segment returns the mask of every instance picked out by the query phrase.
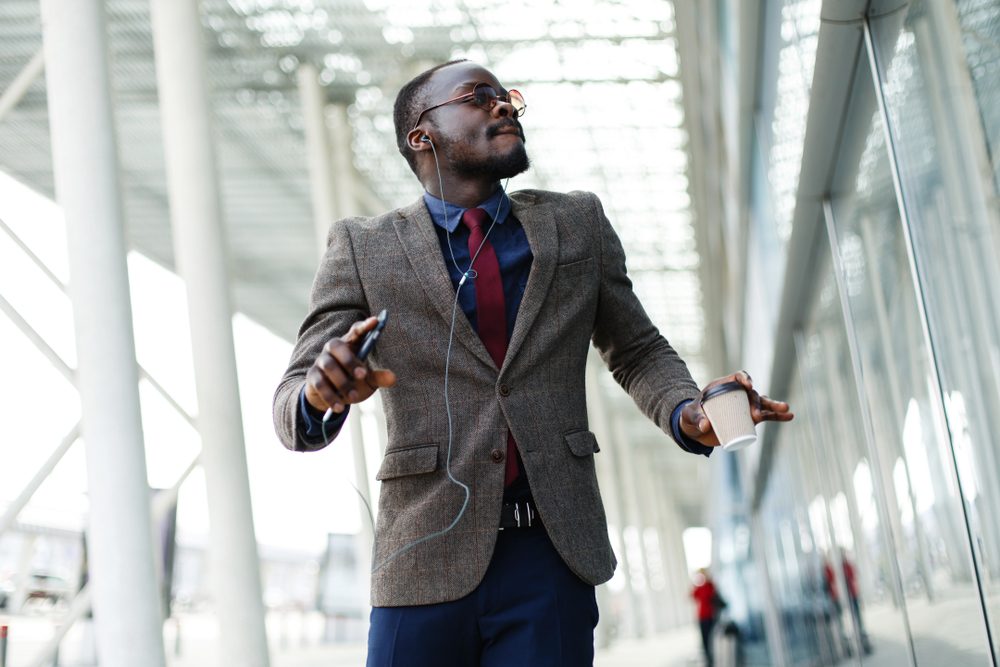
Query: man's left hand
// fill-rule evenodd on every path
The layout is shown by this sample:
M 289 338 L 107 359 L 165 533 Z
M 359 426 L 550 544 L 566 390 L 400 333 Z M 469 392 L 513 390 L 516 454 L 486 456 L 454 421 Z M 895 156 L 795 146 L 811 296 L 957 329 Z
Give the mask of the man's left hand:
M 788 403 L 774 400 L 760 394 L 754 389 L 750 375 L 745 371 L 738 372 L 712 381 L 703 389 L 702 394 L 713 387 L 723 383 L 735 381 L 743 385 L 748 395 L 752 420 L 755 425 L 764 421 L 773 421 L 786 422 L 795 418 Z M 709 419 L 703 410 L 701 397 L 685 405 L 681 412 L 680 427 L 686 436 L 706 446 L 718 446 L 720 442 Z

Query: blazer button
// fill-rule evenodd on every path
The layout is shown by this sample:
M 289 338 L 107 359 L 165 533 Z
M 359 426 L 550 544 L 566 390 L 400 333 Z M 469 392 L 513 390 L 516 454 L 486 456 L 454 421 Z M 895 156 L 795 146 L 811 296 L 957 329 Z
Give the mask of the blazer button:
M 500 395 L 505 397 L 510 395 L 511 391 L 509 386 L 505 384 L 500 384 L 499 391 Z
M 490 455 L 493 462 L 498 463 L 502 462 L 504 460 L 505 454 L 502 449 L 496 448 L 491 451 Z

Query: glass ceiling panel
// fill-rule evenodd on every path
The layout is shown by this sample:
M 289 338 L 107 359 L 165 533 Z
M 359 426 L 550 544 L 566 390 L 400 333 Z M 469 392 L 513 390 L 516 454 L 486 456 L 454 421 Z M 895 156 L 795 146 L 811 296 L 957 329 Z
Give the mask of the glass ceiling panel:
M 221 173 L 234 246 L 252 260 L 257 244 L 282 244 L 295 251 L 312 242 L 302 113 L 295 75 L 300 62 L 316 65 L 330 102 L 346 105 L 352 129 L 354 164 L 369 188 L 386 207 L 404 205 L 419 196 L 419 185 L 396 150 L 391 117 L 392 100 L 400 86 L 427 66 L 465 56 L 493 70 L 505 85 L 523 90 L 529 106 L 524 122 L 533 169 L 511 181 L 509 188 L 583 189 L 597 193 L 624 243 L 638 292 L 656 323 L 689 360 L 701 354 L 701 336 L 687 333 L 687 322 L 701 322 L 698 261 L 690 208 L 687 147 L 672 1 L 668 0 L 557 0 L 552 2 L 457 0 L 201 0 L 209 50 L 209 76 L 220 139 Z M 112 0 L 107 4 L 116 96 L 132 238 L 149 245 L 151 255 L 169 263 L 170 253 L 148 0 Z M 12 154 L 9 168 L 44 190 L 50 182 L 44 97 L 33 92 L 0 130 L 0 145 L 31 142 Z M 0 30 L 10 62 L 0 64 L 5 80 L 38 49 L 38 39 L 16 50 L 9 34 Z M 39 30 L 37 0 L 1 2 L 0 17 L 26 11 L 33 30 Z M 274 273 L 305 284 L 312 274 L 290 255 Z M 280 217 L 288 232 L 280 238 L 263 232 Z M 284 294 L 262 306 L 260 316 L 279 311 Z M 795 27 L 801 43 L 811 27 L 802 19 Z M 275 318 L 270 324 L 283 332 L 291 327 Z M 680 295 L 671 283 L 686 278 Z M 803 11 L 816 0 L 801 0 Z
M 422 33 L 444 34 L 450 41 L 411 73 L 436 62 L 465 57 L 489 67 L 505 85 L 521 89 L 530 107 L 523 121 L 533 168 L 510 182 L 509 190 L 533 187 L 566 191 L 576 189 L 596 191 L 625 246 L 636 289 L 657 325 L 699 369 L 703 326 L 697 256 L 688 191 L 688 161 L 672 4 L 666 1 L 562 2 L 549 3 L 422 0 L 401 6 L 386 0 L 366 0 L 365 6 L 385 20 L 382 32 L 387 41 L 412 45 L 422 43 Z M 385 203 L 403 205 L 420 194 L 419 186 L 395 148 L 391 119 L 394 88 L 361 90 L 349 110 L 354 130 L 355 161 Z M 409 77 L 400 76 L 396 88 Z

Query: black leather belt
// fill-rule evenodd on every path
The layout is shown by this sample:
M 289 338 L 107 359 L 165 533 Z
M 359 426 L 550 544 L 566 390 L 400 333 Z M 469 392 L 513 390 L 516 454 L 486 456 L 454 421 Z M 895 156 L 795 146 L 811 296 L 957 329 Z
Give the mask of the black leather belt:
M 533 503 L 527 500 L 511 503 L 504 503 L 502 506 L 499 530 L 504 530 L 508 528 L 530 528 L 541 527 L 541 520 Z

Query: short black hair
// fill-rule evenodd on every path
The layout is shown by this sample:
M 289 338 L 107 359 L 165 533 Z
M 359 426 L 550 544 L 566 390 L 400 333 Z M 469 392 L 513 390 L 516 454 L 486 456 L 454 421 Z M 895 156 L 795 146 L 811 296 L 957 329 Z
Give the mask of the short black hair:
M 415 152 L 410 149 L 406 141 L 406 136 L 416 123 L 417 117 L 426 105 L 425 88 L 428 81 L 434 73 L 441 69 L 454 64 L 466 61 L 468 59 L 457 59 L 433 67 L 419 74 L 402 87 L 397 95 L 394 105 L 393 116 L 398 150 L 407 161 L 412 171 L 417 173 Z

